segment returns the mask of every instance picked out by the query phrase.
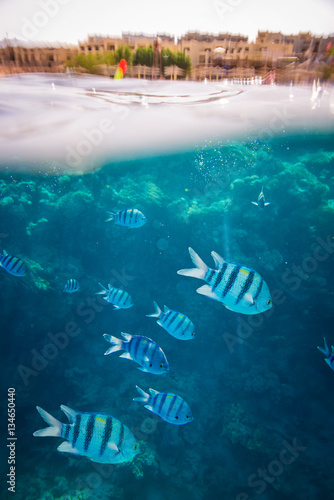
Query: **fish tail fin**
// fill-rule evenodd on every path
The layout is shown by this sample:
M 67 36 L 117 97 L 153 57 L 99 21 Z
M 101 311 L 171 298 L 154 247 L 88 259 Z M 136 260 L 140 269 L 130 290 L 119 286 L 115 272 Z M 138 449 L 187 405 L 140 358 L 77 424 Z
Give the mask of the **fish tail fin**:
M 193 277 L 201 279 L 204 279 L 207 272 L 209 268 L 208 267 L 204 262 L 192 248 L 189 248 L 189 250 L 190 256 L 192 260 L 196 267 L 197 268 L 187 269 L 182 269 L 178 271 L 176 272 L 181 275 Z
M 161 310 L 156 302 L 154 302 L 154 306 L 155 310 L 154 313 L 147 315 L 145 316 L 150 317 L 155 317 L 159 318 L 161 314 L 162 311 Z
M 102 336 L 106 339 L 105 340 L 112 344 L 112 347 L 109 348 L 104 354 L 104 355 L 108 355 L 114 352 L 121 350 L 123 347 L 123 342 L 122 340 L 107 334 L 105 334 Z
M 147 403 L 150 397 L 149 394 L 146 393 L 140 388 L 136 385 L 136 388 L 140 396 L 140 397 L 133 398 L 133 401 Z
M 114 217 L 116 214 L 112 212 L 107 212 L 108 216 L 108 218 L 104 221 L 106 222 L 113 221 L 114 219 Z
M 100 282 L 99 285 L 101 289 L 100 291 L 96 292 L 96 294 L 106 294 L 108 291 Z
M 38 437 L 44 437 L 48 436 L 57 437 L 61 436 L 62 423 L 56 419 L 51 415 L 47 412 L 41 408 L 37 406 L 36 408 L 39 413 L 44 421 L 49 424 L 49 427 L 44 428 L 36 431 L 33 434 L 33 436 Z
M 324 348 L 318 346 L 317 348 L 324 354 L 328 357 L 329 356 L 331 355 L 331 352 L 328 346 L 326 339 L 324 337 Z

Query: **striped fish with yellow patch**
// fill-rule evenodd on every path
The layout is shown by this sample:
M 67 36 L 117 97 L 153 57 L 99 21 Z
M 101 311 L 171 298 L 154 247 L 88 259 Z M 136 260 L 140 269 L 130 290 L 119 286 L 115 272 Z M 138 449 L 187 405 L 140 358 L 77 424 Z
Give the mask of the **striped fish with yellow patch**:
M 126 462 L 132 460 L 139 451 L 138 445 L 130 430 L 120 421 L 109 415 L 101 413 L 97 413 L 77 412 L 66 406 L 61 405 L 61 409 L 68 418 L 70 423 L 65 424 L 59 421 L 40 407 L 36 407 L 43 420 L 50 425 L 33 433 L 34 436 L 39 437 L 51 436 L 64 438 L 66 440 L 58 446 L 57 450 L 61 452 L 84 456 L 95 462 L 115 464 Z
M 164 311 L 163 313 L 155 301 L 154 303 L 155 311 L 153 314 L 147 315 L 147 317 L 157 317 L 157 323 L 165 329 L 169 334 L 178 339 L 183 340 L 187 340 L 195 338 L 195 329 L 194 325 L 190 319 L 182 313 L 172 310 L 165 306 L 164 307 Z
M 225 261 L 222 257 L 215 252 L 210 252 L 213 258 L 217 269 L 210 269 L 200 258 L 193 249 L 189 248 L 190 257 L 197 268 L 191 269 L 183 269 L 178 271 L 179 275 L 190 276 L 205 280 L 208 284 L 197 289 L 197 292 L 215 300 L 222 302 L 225 307 L 232 311 L 248 315 L 262 313 L 272 307 L 272 301 L 269 289 L 262 277 L 254 270 L 246 266 Z
M 0 266 L 4 269 L 10 274 L 14 276 L 21 277 L 25 276 L 26 272 L 26 266 L 22 259 L 15 256 L 8 254 L 4 249 L 2 255 L 0 255 Z
M 125 351 L 120 357 L 134 361 L 140 365 L 139 370 L 145 372 L 159 375 L 168 372 L 169 366 L 166 356 L 160 347 L 152 340 L 146 337 L 137 335 L 133 336 L 127 333 L 122 332 L 121 334 L 125 340 L 119 339 L 107 334 L 102 335 L 112 346 L 104 353 L 107 355 L 122 349 Z
M 133 306 L 133 302 L 132 298 L 129 293 L 121 289 L 113 287 L 109 284 L 107 289 L 100 283 L 99 283 L 101 290 L 95 294 L 105 295 L 103 298 L 104 300 L 113 305 L 115 310 L 120 309 L 125 309 L 129 308 Z
M 125 226 L 131 228 L 138 228 L 144 225 L 147 220 L 143 213 L 137 209 L 127 209 L 121 210 L 116 213 L 112 212 L 108 212 L 108 217 L 105 222 L 113 221 L 116 225 Z
M 136 388 L 140 396 L 133 399 L 133 401 L 141 402 L 145 403 L 145 408 L 159 416 L 166 422 L 176 425 L 183 425 L 192 422 L 193 419 L 190 407 L 181 397 L 172 393 L 167 393 L 155 391 L 154 389 L 149 389 L 149 394 L 146 393 L 136 385 Z

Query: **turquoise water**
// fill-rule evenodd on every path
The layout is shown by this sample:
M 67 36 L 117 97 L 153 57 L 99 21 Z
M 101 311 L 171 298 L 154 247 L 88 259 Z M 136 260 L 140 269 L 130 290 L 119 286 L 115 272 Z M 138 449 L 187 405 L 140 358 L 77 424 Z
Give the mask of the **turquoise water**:
M 333 133 L 295 133 L 250 140 L 201 142 L 189 151 L 166 156 L 148 155 L 121 162 L 110 161 L 99 170 L 85 175 L 54 174 L 52 169 L 41 174 L 7 171 L 0 175 L 1 248 L 23 259 L 28 267 L 27 277 L 17 278 L 0 269 L 1 289 L 1 361 L 4 408 L 8 386 L 16 390 L 15 499 L 64 499 L 208 500 L 213 498 L 273 500 L 333 499 L 331 425 L 333 410 L 331 391 L 334 375 L 317 346 L 334 343 L 333 321 L 334 289 L 334 162 Z M 107 413 L 122 421 L 139 441 L 140 451 L 133 461 L 120 465 L 97 464 L 83 457 L 58 453 L 61 438 L 35 438 L 31 434 L 44 426 L 35 408 L 39 405 L 61 421 L 66 420 L 59 407 L 63 404 L 79 411 Z M 192 267 L 187 247 L 192 247 L 210 267 L 213 263 L 210 252 L 215 251 L 229 260 L 252 267 L 264 278 L 272 293 L 273 307 L 265 313 L 247 317 L 225 309 L 222 304 L 195 293 L 203 282 L 176 274 L 179 269 Z M 160 376 L 139 372 L 135 363 L 119 358 L 117 353 L 105 357 L 104 332 L 119 338 L 121 332 L 149 336 L 163 348 L 170 365 L 170 373 Z M 138 395 L 134 386 L 179 394 L 189 403 L 194 419 L 189 425 L 173 427 L 131 400 Z M 196 339 L 184 342 L 172 337 L 147 315 L 154 312 L 153 301 L 186 314 L 195 324 Z M 105 222 L 107 211 L 136 207 L 144 213 L 148 221 L 142 228 L 132 229 Z M 97 295 L 100 283 L 128 290 L 134 301 L 133 308 L 115 311 Z M 69 295 L 62 292 L 69 278 L 78 279 L 81 291 Z M 2 479 L 7 482 L 9 448 L 2 447 Z M 269 206 L 262 210 L 253 205 L 262 188 Z

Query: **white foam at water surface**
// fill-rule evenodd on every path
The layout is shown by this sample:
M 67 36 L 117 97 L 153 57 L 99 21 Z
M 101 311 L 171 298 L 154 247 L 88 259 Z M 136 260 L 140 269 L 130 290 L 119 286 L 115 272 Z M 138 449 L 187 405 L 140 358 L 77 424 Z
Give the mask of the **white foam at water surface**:
M 334 122 L 333 105 L 333 89 L 323 87 L 316 97 L 311 87 L 294 87 L 292 94 L 290 86 L 252 86 L 230 85 L 220 82 L 154 81 L 132 79 L 114 80 L 98 77 L 67 75 L 24 74 L 0 78 L 0 144 L 1 152 L 0 169 L 28 170 L 78 173 L 95 170 L 107 163 L 151 155 L 175 153 L 192 149 L 203 140 L 222 141 L 250 138 L 265 139 L 274 135 L 300 132 L 333 131 Z

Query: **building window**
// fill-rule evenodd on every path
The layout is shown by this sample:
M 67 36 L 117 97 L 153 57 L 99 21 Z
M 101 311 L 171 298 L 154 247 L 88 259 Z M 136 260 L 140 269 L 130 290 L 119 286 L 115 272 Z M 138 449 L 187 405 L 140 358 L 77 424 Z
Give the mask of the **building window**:
M 88 51 L 92 51 L 92 47 L 90 46 L 88 46 Z
M 113 45 L 109 45 L 108 48 L 108 50 L 113 51 L 115 50 L 115 46 Z
M 99 51 L 99 46 L 95 46 L 95 51 Z
M 83 53 L 85 50 L 84 46 L 80 46 L 80 49 Z

